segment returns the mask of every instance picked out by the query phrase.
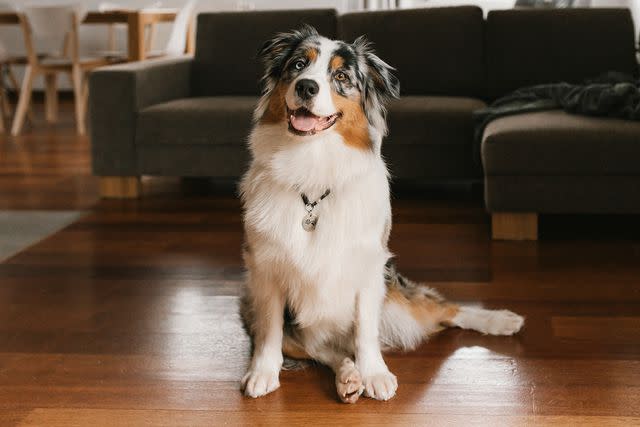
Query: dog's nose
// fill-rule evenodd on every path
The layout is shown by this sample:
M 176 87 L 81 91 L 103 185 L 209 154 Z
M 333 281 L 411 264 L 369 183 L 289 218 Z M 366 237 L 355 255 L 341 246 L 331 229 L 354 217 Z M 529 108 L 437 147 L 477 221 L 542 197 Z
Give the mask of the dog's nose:
M 309 79 L 302 79 L 297 82 L 295 87 L 296 93 L 302 100 L 308 100 L 314 97 L 319 92 L 319 88 L 318 84 L 314 81 Z

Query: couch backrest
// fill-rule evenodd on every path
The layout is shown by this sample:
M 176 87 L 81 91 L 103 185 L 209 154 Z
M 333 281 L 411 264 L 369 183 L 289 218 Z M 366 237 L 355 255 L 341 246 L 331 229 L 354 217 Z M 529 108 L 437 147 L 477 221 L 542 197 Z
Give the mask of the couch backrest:
M 632 18 L 628 9 L 561 9 L 557 10 L 509 10 L 489 12 L 486 24 L 486 52 L 489 98 L 496 98 L 524 86 L 562 81 L 577 83 L 607 71 L 618 71 L 636 75 L 637 71 L 634 48 L 634 34 Z
M 196 49 L 193 71 L 192 93 L 197 96 L 230 95 L 256 95 L 260 93 L 259 80 L 262 74 L 261 64 L 255 58 L 262 44 L 276 33 L 294 29 L 305 23 L 312 25 L 322 34 L 332 38 L 336 35 L 337 20 L 336 11 L 332 9 L 318 9 L 316 10 L 291 10 L 275 11 L 206 13 L 198 15 Z
M 397 69 L 402 95 L 438 94 L 442 95 L 481 96 L 484 92 L 483 29 L 484 25 L 482 9 L 474 6 L 428 8 L 404 10 L 350 13 L 339 17 L 338 37 L 350 42 L 360 35 L 365 35 L 374 45 L 374 49 L 382 59 Z

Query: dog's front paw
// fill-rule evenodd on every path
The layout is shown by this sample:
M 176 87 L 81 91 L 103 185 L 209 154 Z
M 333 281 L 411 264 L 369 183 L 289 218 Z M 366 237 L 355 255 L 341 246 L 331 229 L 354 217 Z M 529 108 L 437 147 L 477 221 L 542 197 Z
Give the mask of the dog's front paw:
M 345 358 L 342 363 L 336 375 L 336 388 L 341 401 L 345 403 L 354 403 L 358 400 L 364 389 L 360 373 L 356 367 L 354 362 L 349 358 Z
M 279 379 L 279 370 L 255 369 L 250 369 L 245 375 L 242 380 L 242 387 L 245 395 L 255 398 L 265 395 L 275 390 L 280 386 Z
M 383 400 L 385 401 L 390 399 L 395 395 L 398 385 L 396 376 L 387 370 L 370 375 L 364 377 L 364 391 L 366 396 L 379 400 Z

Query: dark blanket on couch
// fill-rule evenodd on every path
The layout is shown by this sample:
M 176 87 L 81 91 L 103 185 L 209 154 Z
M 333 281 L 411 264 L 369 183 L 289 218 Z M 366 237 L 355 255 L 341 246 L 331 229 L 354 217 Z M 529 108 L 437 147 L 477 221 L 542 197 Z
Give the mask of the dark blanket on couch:
M 559 83 L 538 85 L 520 89 L 495 101 L 489 107 L 473 112 L 475 127 L 475 146 L 476 160 L 479 161 L 480 148 L 484 130 L 491 121 L 504 116 L 543 110 L 562 109 L 568 113 L 592 116 L 607 117 L 629 120 L 640 120 L 640 81 L 622 73 L 610 72 L 597 78 L 589 80 L 582 84 Z

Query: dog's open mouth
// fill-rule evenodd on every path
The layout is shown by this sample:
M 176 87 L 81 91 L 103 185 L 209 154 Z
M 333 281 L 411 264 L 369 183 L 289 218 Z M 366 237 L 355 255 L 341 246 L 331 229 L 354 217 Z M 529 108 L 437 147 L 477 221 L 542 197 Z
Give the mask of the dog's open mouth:
M 302 107 L 295 110 L 287 109 L 289 128 L 290 131 L 297 135 L 303 136 L 312 135 L 330 128 L 340 118 L 341 114 L 339 113 L 324 117 L 320 117 L 315 115 L 305 108 Z

